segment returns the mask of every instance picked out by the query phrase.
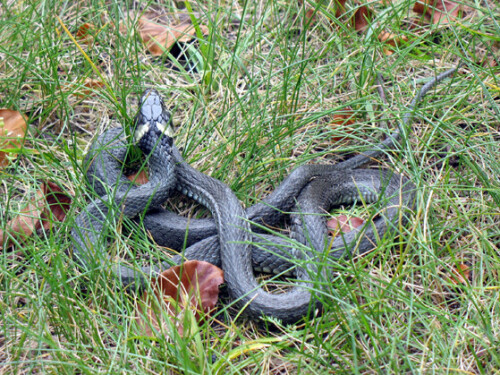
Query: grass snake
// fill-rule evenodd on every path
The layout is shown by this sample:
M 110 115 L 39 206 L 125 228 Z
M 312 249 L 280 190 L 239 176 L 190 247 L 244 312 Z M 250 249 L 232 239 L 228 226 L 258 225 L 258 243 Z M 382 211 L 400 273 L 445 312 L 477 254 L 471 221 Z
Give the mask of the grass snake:
M 196 170 L 184 161 L 172 138 L 169 115 L 157 90 L 147 90 L 141 97 L 141 106 L 135 121 L 134 141 L 146 156 L 149 170 L 149 182 L 137 187 L 122 174 L 129 143 L 122 128 L 116 128 L 106 131 L 95 140 L 85 160 L 88 181 L 98 196 L 76 218 L 71 235 L 73 242 L 73 256 L 82 268 L 88 270 L 109 267 L 124 286 L 134 283 L 142 285 L 146 277 L 168 267 L 168 262 L 152 268 L 135 269 L 111 261 L 107 251 L 108 237 L 106 230 L 122 217 L 134 218 L 149 210 L 143 218 L 144 225 L 160 245 L 181 249 L 185 246 L 184 258 L 208 261 L 223 268 L 230 298 L 252 318 L 258 318 L 264 315 L 280 319 L 285 323 L 295 322 L 310 312 L 318 303 L 311 304 L 312 275 L 329 276 L 319 265 L 318 257 L 336 259 L 350 254 L 354 248 L 359 255 L 371 249 L 388 230 L 396 229 L 406 221 L 405 210 L 413 208 L 415 187 L 408 179 L 390 171 L 358 169 L 398 143 L 401 132 L 408 124 L 418 103 L 437 84 L 455 72 L 455 67 L 433 78 L 423 86 L 411 103 L 398 128 L 372 150 L 335 165 L 303 165 L 293 170 L 275 190 L 255 205 L 244 209 L 233 192 L 226 184 Z M 353 231 L 331 240 L 327 232 L 324 214 L 334 206 L 361 202 L 368 203 L 381 201 L 383 208 L 378 215 L 360 231 Z M 213 216 L 209 219 L 187 219 L 159 207 L 177 191 L 187 195 L 208 208 Z M 295 277 L 301 282 L 285 293 L 275 294 L 264 291 L 254 277 L 254 269 L 277 273 L 283 272 L 295 264 Z M 290 213 L 291 236 L 296 242 L 259 232 L 263 225 L 274 226 L 280 223 L 286 213 Z M 183 260 L 179 255 L 171 260 L 177 264 Z

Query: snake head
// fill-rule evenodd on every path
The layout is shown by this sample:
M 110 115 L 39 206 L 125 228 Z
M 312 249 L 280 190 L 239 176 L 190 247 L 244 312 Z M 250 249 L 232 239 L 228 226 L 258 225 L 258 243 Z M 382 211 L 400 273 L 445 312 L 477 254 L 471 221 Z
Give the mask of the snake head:
M 134 140 L 137 144 L 149 131 L 153 131 L 159 138 L 162 135 L 168 136 L 169 138 L 173 138 L 173 130 L 171 126 L 171 118 L 170 114 L 166 109 L 163 100 L 158 91 L 151 89 L 147 89 L 142 95 L 140 99 L 140 109 L 135 119 L 135 127 Z

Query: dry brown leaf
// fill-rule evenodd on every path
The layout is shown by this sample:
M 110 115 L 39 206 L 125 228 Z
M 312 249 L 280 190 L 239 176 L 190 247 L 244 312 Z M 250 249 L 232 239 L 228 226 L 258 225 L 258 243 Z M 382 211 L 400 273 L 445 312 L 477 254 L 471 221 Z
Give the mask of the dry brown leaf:
M 334 8 L 336 12 L 335 15 L 338 18 L 344 14 L 345 12 L 345 6 L 346 0 L 334 0 Z
M 408 37 L 404 35 L 396 35 L 398 34 L 382 31 L 378 36 L 379 41 L 388 45 L 394 47 L 402 43 L 402 42 L 406 42 L 408 41 Z M 394 53 L 394 51 L 389 48 L 384 48 L 384 52 L 386 55 L 390 55 Z
M 350 218 L 345 215 L 339 215 L 334 217 L 327 221 L 327 226 L 329 230 L 332 237 L 336 237 L 340 232 L 347 233 L 359 227 L 365 223 L 361 218 L 355 217 Z
M 103 88 L 106 85 L 100 80 L 89 78 L 88 77 L 82 82 L 69 82 L 61 84 L 62 91 L 68 92 L 80 98 L 85 98 L 95 93 L 99 89 Z
M 460 264 L 455 268 L 451 269 L 451 275 L 449 276 L 449 280 L 454 284 L 456 285 L 461 284 L 466 285 L 468 284 L 468 280 L 470 280 L 471 275 L 471 271 L 469 267 L 465 264 Z
M 146 172 L 143 170 L 138 173 L 135 173 L 126 177 L 137 185 L 142 185 L 148 182 L 149 182 L 148 176 Z
M 193 260 L 187 262 L 180 266 L 174 266 L 163 272 L 159 278 L 153 280 L 151 284 L 155 295 L 150 298 L 146 292 L 142 295 L 140 303 L 137 307 L 136 319 L 139 329 L 149 336 L 154 334 L 152 328 L 157 332 L 161 331 L 161 327 L 169 327 L 165 319 L 170 319 L 181 335 L 185 332 L 184 324 L 186 316 L 194 316 L 198 321 L 214 309 L 218 299 L 219 287 L 223 282 L 223 271 L 217 267 L 207 262 Z M 157 306 L 158 300 L 161 306 Z
M 68 193 L 62 191 L 62 189 L 56 184 L 50 181 L 45 182 L 47 183 L 42 183 L 41 189 L 46 202 L 47 207 L 51 214 L 53 219 L 60 222 L 64 221 L 67 213 L 70 209 L 72 198 Z M 45 210 L 42 215 L 43 223 L 43 227 L 48 230 L 51 224 L 52 224 L 52 220 L 49 220 L 50 216 L 49 211 Z
M 346 125 L 351 125 L 355 122 L 353 118 L 354 116 L 354 112 L 351 107 L 344 107 L 343 109 L 339 111 L 334 114 L 332 124 L 345 126 Z
M 305 21 L 308 22 L 312 23 L 316 21 L 316 14 L 314 9 L 310 9 L 306 12 L 305 17 Z
M 384 32 L 383 32 L 378 35 L 378 39 L 382 42 L 386 43 L 392 46 L 395 46 L 402 42 L 404 42 L 408 41 L 408 37 L 404 35 L 398 35 L 394 33 Z
M 90 78 L 86 78 L 83 84 L 84 87 L 90 89 L 88 90 L 83 90 L 83 94 L 87 96 L 94 92 L 96 88 L 97 89 L 103 88 L 105 85 L 103 81 Z
M 72 199 L 69 195 L 65 193 L 55 184 L 51 182 L 43 183 L 30 203 L 17 215 L 6 224 L 5 231 L 0 229 L 0 249 L 7 248 L 12 245 L 11 239 L 14 238 L 19 242 L 23 242 L 40 228 L 49 229 L 54 221 L 49 219 L 51 218 L 57 221 L 63 221 L 70 207 Z
M 97 33 L 97 29 L 96 26 L 90 23 L 83 23 L 78 29 L 75 35 L 77 39 L 78 39 L 87 44 L 89 44 L 93 43 L 95 34 Z
M 6 224 L 5 231 L 0 228 L 0 249 L 11 247 L 12 243 L 11 238 L 15 238 L 20 242 L 24 242 L 36 230 L 36 226 L 40 223 L 42 213 L 45 202 L 43 196 L 43 192 L 39 190 L 31 202 L 16 216 Z
M 87 97 L 94 93 L 98 89 L 105 87 L 104 83 L 100 80 L 90 78 L 86 78 L 82 84 L 76 84 L 78 83 L 71 84 L 67 84 L 65 87 L 66 91 L 72 91 L 72 93 L 78 97 L 82 98 Z
M 139 34 L 146 46 L 149 52 L 155 56 L 159 56 L 163 55 L 164 51 L 170 49 L 175 42 L 187 42 L 193 39 L 196 35 L 196 28 L 191 24 L 185 23 L 177 25 L 171 25 L 169 26 L 156 23 L 143 16 L 138 21 L 138 28 Z M 209 31 L 207 27 L 203 25 L 198 25 L 203 35 L 208 35 Z
M 415 12 L 423 15 L 426 19 L 434 24 L 440 23 L 445 24 L 456 19 L 460 17 L 463 12 L 463 6 L 454 2 L 447 0 L 420 0 L 415 3 L 413 10 Z
M 0 150 L 11 150 L 19 149 L 24 143 L 24 138 L 26 131 L 27 125 L 22 114 L 17 111 L 6 109 L 0 109 Z M 0 151 L 0 168 L 8 165 L 8 160 L 6 157 L 7 153 L 2 151 Z M 13 157 L 17 154 L 9 153 Z
M 485 58 L 484 58 L 482 62 L 481 61 L 481 66 L 488 68 L 492 68 L 498 65 L 497 62 L 493 56 L 489 56 Z
M 355 123 L 354 116 L 354 112 L 351 107 L 346 107 L 341 110 L 335 113 L 332 120 L 329 124 L 330 126 L 335 128 L 340 127 L 343 129 L 346 128 Z M 334 137 L 333 141 L 336 142 L 342 139 L 339 137 Z M 351 131 L 345 131 L 348 133 Z
M 364 31 L 369 25 L 369 21 L 372 19 L 373 15 L 373 11 L 367 6 L 360 6 L 356 11 L 353 17 L 353 26 L 355 30 L 359 33 Z

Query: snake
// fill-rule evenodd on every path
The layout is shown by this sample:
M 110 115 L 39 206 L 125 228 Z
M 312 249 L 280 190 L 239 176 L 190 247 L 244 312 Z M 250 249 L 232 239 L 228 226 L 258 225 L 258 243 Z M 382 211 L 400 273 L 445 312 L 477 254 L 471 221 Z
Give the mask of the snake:
M 173 139 L 170 115 L 160 94 L 154 89 L 147 89 L 140 98 L 140 108 L 135 120 L 134 143 L 142 150 L 148 163 L 149 181 L 138 187 L 123 174 L 130 142 L 123 128 L 109 129 L 95 139 L 84 161 L 88 183 L 97 195 L 77 216 L 71 234 L 73 245 L 72 256 L 83 270 L 110 268 L 112 273 L 124 286 L 145 284 L 147 277 L 186 259 L 204 260 L 222 268 L 229 297 L 249 318 L 257 319 L 268 316 L 290 324 L 321 310 L 321 303 L 311 292 L 318 276 L 329 278 L 328 271 L 322 265 L 324 260 L 332 262 L 354 254 L 362 254 L 372 249 L 387 232 L 396 231 L 408 221 L 408 212 L 414 208 L 416 188 L 409 179 L 389 170 L 359 168 L 396 146 L 422 98 L 440 82 L 454 74 L 457 68 L 452 68 L 434 77 L 425 84 L 413 99 L 397 128 L 371 150 L 336 164 L 306 164 L 295 168 L 274 191 L 254 205 L 244 209 L 232 190 L 223 182 L 197 171 L 184 160 Z M 114 261 L 108 253 L 109 239 L 108 228 L 116 226 L 123 217 L 139 220 L 161 246 L 184 249 L 182 256 L 178 255 L 163 264 L 136 269 Z M 324 213 L 337 206 L 379 202 L 382 208 L 361 230 L 355 230 L 333 238 L 329 237 Z M 160 208 L 169 197 L 179 193 L 188 196 L 211 211 L 211 219 L 189 219 Z M 254 271 L 281 273 L 291 269 L 298 281 L 285 293 L 269 293 L 257 281 Z M 279 225 L 285 216 L 289 216 L 291 240 L 267 233 L 264 227 Z

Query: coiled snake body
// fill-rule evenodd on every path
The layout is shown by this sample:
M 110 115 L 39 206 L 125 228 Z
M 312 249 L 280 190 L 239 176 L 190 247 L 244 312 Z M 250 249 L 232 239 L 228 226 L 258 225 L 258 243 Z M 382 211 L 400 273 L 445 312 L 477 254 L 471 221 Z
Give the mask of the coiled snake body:
M 398 142 L 401 128 L 407 125 L 417 104 L 426 93 L 439 82 L 453 74 L 456 69 L 451 69 L 429 81 L 414 99 L 399 128 L 371 151 L 354 157 L 336 165 L 306 165 L 296 168 L 274 192 L 255 205 L 244 210 L 231 189 L 220 181 L 198 172 L 183 160 L 169 133 L 169 115 L 159 94 L 154 90 L 145 91 L 141 99 L 141 108 L 136 120 L 135 140 L 148 159 L 150 180 L 147 184 L 136 186 L 121 173 L 128 148 L 123 129 L 111 129 L 97 138 L 86 158 L 87 176 L 94 190 L 102 197 L 93 201 L 77 216 L 72 233 L 74 245 L 73 256 L 83 268 L 90 269 L 105 266 L 111 263 L 106 254 L 106 222 L 123 216 L 134 218 L 149 208 L 157 211 L 144 216 L 144 224 L 159 244 L 179 249 L 187 242 L 184 256 L 189 259 L 205 260 L 222 267 L 230 296 L 239 307 L 245 307 L 245 313 L 254 319 L 266 315 L 280 319 L 285 323 L 297 321 L 311 310 L 311 275 L 318 275 L 317 256 L 326 256 L 336 260 L 356 249 L 358 254 L 371 250 L 388 229 L 397 228 L 406 217 L 401 208 L 412 209 L 414 200 L 414 186 L 406 178 L 388 171 L 357 169 Z M 352 231 L 330 242 L 323 214 L 334 206 L 362 201 L 368 203 L 383 200 L 384 210 L 370 224 L 365 226 L 363 233 Z M 205 206 L 211 211 L 213 219 L 188 220 L 158 208 L 175 190 L 186 194 Z M 288 292 L 281 294 L 268 293 L 261 288 L 255 278 L 253 269 L 280 273 L 295 265 L 295 277 L 302 282 Z M 286 212 L 291 212 L 292 237 L 304 246 L 292 246 L 291 242 L 278 237 L 256 232 L 257 225 L 278 225 Z M 168 265 L 135 270 L 120 264 L 111 264 L 113 272 L 124 285 L 139 281 L 143 284 L 145 275 L 157 272 Z M 180 262 L 181 258 L 177 255 L 172 261 Z

